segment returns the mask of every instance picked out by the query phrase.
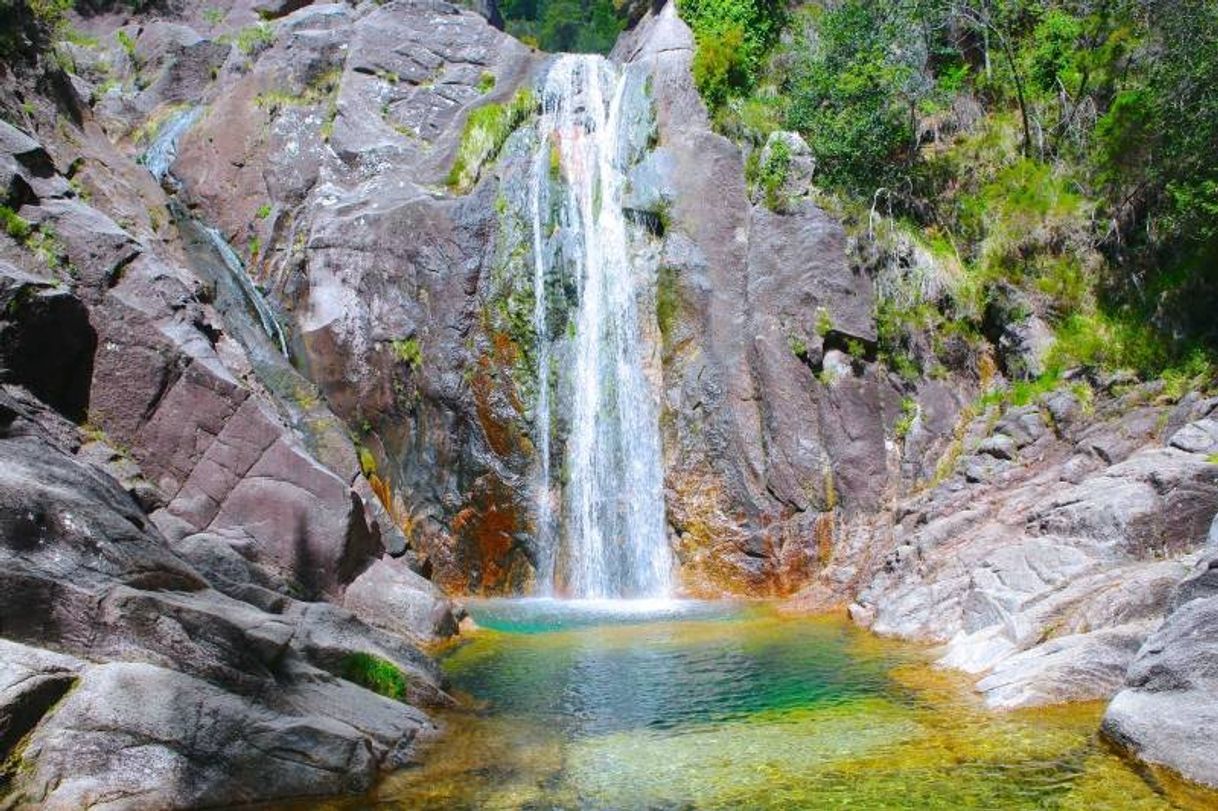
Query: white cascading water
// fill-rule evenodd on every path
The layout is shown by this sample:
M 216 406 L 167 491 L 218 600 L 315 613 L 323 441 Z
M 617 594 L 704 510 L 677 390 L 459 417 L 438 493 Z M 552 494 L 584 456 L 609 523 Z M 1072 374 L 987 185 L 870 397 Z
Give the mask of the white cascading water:
M 542 534 L 556 535 L 550 499 L 549 440 L 552 404 L 548 389 L 553 338 L 546 328 L 544 225 L 543 194 L 551 169 L 551 148 L 556 150 L 565 191 L 557 221 L 567 261 L 577 277 L 578 300 L 571 362 L 559 373 L 568 377 L 572 393 L 566 449 L 561 538 L 542 547 L 560 546 L 542 562 L 553 570 L 549 583 L 578 598 L 663 597 L 671 590 L 672 556 L 666 539 L 657 397 L 643 369 L 651 347 L 639 316 L 640 294 L 646 301 L 655 289 L 655 268 L 632 263 L 622 199 L 625 183 L 619 139 L 623 131 L 622 106 L 627 77 L 601 56 L 561 55 L 552 64 L 544 83 L 539 148 L 533 167 L 534 286 L 540 384 L 536 421 L 541 464 L 538 522 Z
M 213 246 L 249 306 L 254 312 L 263 329 L 284 357 L 289 356 L 284 333 L 272 310 L 250 278 L 243 262 L 216 228 L 204 225 L 200 221 L 199 226 Z M 140 160 L 158 182 L 170 181 L 176 188 L 176 181 L 169 177 L 171 167 L 176 158 L 179 141 L 199 118 L 202 112 L 202 107 L 194 107 L 178 113 L 164 123 Z

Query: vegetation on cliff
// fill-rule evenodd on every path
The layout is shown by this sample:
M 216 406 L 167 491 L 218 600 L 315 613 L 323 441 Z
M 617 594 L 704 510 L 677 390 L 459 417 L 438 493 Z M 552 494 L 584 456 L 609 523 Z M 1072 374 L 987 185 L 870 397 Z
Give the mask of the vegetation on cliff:
M 942 346 L 960 338 L 982 348 L 1011 325 L 1044 324 L 1052 342 L 1041 365 L 1006 370 L 1011 377 L 1051 377 L 1077 365 L 1189 379 L 1212 374 L 1218 327 L 1212 316 L 1218 300 L 1218 151 L 1218 7 L 1204 0 L 999 0 L 807 3 L 792 9 L 755 0 L 680 0 L 680 10 L 696 37 L 695 78 L 720 131 L 755 149 L 776 129 L 799 131 L 815 153 L 822 204 L 837 211 L 858 236 L 878 281 L 880 352 L 891 366 L 910 375 L 936 373 L 937 362 L 913 350 L 919 342 Z
M 554 52 L 608 53 L 626 24 L 614 0 L 504 0 L 499 6 L 504 19 L 507 32 L 535 47 Z

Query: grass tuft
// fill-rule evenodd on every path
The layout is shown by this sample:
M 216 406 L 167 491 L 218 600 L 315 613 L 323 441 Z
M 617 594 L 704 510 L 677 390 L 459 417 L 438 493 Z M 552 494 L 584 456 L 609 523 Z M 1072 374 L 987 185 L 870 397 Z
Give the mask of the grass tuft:
M 342 677 L 382 696 L 399 701 L 405 701 L 410 682 L 401 669 L 391 662 L 373 654 L 358 652 L 346 656 L 342 663 Z

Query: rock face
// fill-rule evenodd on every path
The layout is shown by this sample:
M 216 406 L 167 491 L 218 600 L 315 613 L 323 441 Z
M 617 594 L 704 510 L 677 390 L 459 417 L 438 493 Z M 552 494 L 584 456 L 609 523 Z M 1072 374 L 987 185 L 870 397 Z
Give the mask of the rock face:
M 993 407 L 963 426 L 957 453 L 938 484 L 898 503 L 894 511 L 849 524 L 821 583 L 803 597 L 812 605 L 853 599 L 852 613 L 879 633 L 944 642 L 941 662 L 980 676 L 977 686 L 991 707 L 1004 708 L 1111 697 L 1134 678 L 1151 642 L 1173 625 L 1158 629 L 1173 606 L 1173 594 L 1205 546 L 1218 506 L 1218 468 L 1205 455 L 1183 451 L 1173 437 L 1201 435 L 1218 403 L 1191 395 L 1178 405 L 1148 405 L 1154 388 L 1136 387 L 1120 397 L 1100 400 L 1089 417 L 1073 392 L 1063 389 L 1024 407 Z
M 56 446 L 29 408 L 7 394 L 0 398 L 4 426 L 0 438 L 0 644 L 0 738 L 11 773 L 4 776 L 16 806 L 68 809 L 108 802 L 128 807 L 169 808 L 365 790 L 381 771 L 406 762 L 418 734 L 432 727 L 426 716 L 412 705 L 379 696 L 350 681 L 349 656 L 377 655 L 406 673 L 412 687 L 404 698 L 417 706 L 446 701 L 434 666 L 402 638 L 376 631 L 339 607 L 302 603 L 272 589 L 273 580 L 221 540 L 214 545 L 232 556 L 222 563 L 198 553 L 199 544 L 184 544 L 192 566 L 157 531 L 137 503 L 109 474 Z
M 1173 593 L 1170 613 L 1163 625 L 1146 639 L 1128 671 L 1123 689 L 1115 696 L 1104 717 L 1103 730 L 1106 736 L 1149 764 L 1168 767 L 1193 781 L 1218 788 L 1218 768 L 1210 755 L 1218 744 L 1218 556 L 1212 549 Z
M 365 790 L 384 771 L 410 761 L 418 737 L 435 729 L 422 708 L 448 703 L 437 668 L 415 645 L 456 631 L 451 607 L 431 584 L 383 557 L 406 552 L 398 530 L 361 474 L 358 450 L 311 383 L 287 362 L 246 305 L 233 305 L 238 275 L 217 244 L 199 242 L 196 224 L 136 161 L 124 134 L 165 114 L 165 105 L 214 92 L 213 71 L 238 48 L 206 40 L 182 26 L 151 24 L 132 29 L 135 65 L 110 34 L 112 68 L 132 80 L 104 94 L 93 94 L 88 47 L 75 59 L 78 75 L 67 77 L 56 60 L 36 61 L 0 79 L 0 108 L 22 111 L 23 130 L 0 124 L 0 196 L 8 217 L 0 243 L 0 758 L 0 790 L 6 808 L 196 807 Z M 376 598 L 400 612 L 383 631 L 336 604 L 361 576 L 390 565 L 396 577 L 380 581 Z M 364 686 L 359 665 L 369 656 L 402 673 L 406 693 L 387 699 Z
M 539 555 L 532 484 L 537 466 L 535 342 L 530 324 L 532 257 L 528 178 L 536 145 L 535 108 L 484 131 L 487 113 L 515 109 L 549 63 L 478 18 L 441 3 L 397 1 L 376 8 L 314 5 L 290 11 L 268 28 L 267 40 L 242 60 L 231 54 L 213 85 L 199 95 L 207 110 L 182 138 L 172 168 L 185 201 L 236 246 L 284 316 L 302 365 L 338 418 L 360 431 L 382 505 L 404 534 L 412 558 L 450 592 L 512 593 L 530 589 Z M 794 144 L 796 171 L 779 212 L 749 198 L 739 148 L 714 133 L 689 75 L 693 38 L 670 4 L 645 14 L 612 55 L 651 89 L 632 119 L 654 139 L 631 158 L 627 213 L 641 229 L 636 243 L 660 265 L 653 332 L 662 344 L 654 373 L 664 415 L 665 489 L 683 587 L 688 593 L 781 593 L 795 588 L 815 571 L 835 508 L 859 513 L 876 507 L 889 485 L 885 434 L 901 396 L 874 362 L 872 282 L 848 258 L 842 227 L 805 198 L 815 159 Z M 224 508 L 197 496 L 198 481 L 172 500 L 167 512 L 236 533 L 249 515 L 247 493 L 224 494 Z M 556 283 L 548 310 L 559 333 L 577 293 Z M 469 166 L 463 149 L 484 135 L 494 146 Z M 927 426 L 928 444 L 954 417 Z M 553 452 L 559 459 L 566 428 L 559 422 Z M 282 547 L 281 540 L 258 538 L 260 548 Z

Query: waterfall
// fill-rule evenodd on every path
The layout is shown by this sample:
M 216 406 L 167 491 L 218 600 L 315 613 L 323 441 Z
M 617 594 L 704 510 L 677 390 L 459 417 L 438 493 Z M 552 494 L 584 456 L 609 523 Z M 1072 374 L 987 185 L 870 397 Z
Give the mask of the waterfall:
M 202 111 L 202 107 L 192 107 L 173 114 L 160 128 L 155 138 L 140 158 L 141 162 L 158 182 L 165 180 L 171 166 L 177 156 L 177 146 L 180 139 L 198 119 Z
M 535 409 L 535 443 L 539 459 L 536 487 L 535 513 L 537 545 L 541 553 L 538 563 L 540 592 L 549 594 L 553 589 L 555 558 L 551 485 L 551 434 L 552 430 L 550 384 L 551 351 L 547 312 L 546 277 L 547 268 L 542 227 L 543 196 L 548 178 L 549 154 L 545 146 L 549 142 L 543 139 L 534 159 L 529 185 L 533 243 L 534 268 L 532 285 L 534 300 L 532 322 L 537 341 L 538 394 Z
M 271 308 L 250 278 L 243 262 L 217 229 L 200 222 L 186 214 L 180 205 L 171 202 L 171 209 L 180 223 L 187 220 L 196 225 L 213 247 L 243 299 L 256 317 L 263 330 L 284 357 L 289 356 L 285 335 Z M 169 171 L 177 155 L 178 142 L 198 119 L 202 111 L 202 107 L 192 107 L 175 114 L 162 125 L 153 141 L 139 159 L 148 171 L 172 193 L 170 187 L 176 188 L 177 183 Z
M 268 337 L 272 339 L 279 350 L 285 357 L 289 356 L 285 336 L 282 329 L 269 305 L 250 279 L 243 262 L 218 230 L 214 227 L 202 225 L 202 229 L 217 253 Z
M 655 269 L 648 263 L 631 261 L 628 227 L 623 209 L 623 100 L 628 82 L 626 75 L 599 55 L 562 55 L 551 66 L 543 85 L 538 154 L 532 166 L 535 320 L 539 341 L 538 364 L 537 443 L 542 455 L 538 521 L 553 536 L 549 497 L 550 367 L 555 338 L 546 327 L 546 259 L 544 226 L 550 207 L 543 194 L 555 169 L 562 176 L 556 216 L 563 257 L 577 284 L 578 307 L 574 315 L 574 335 L 561 370 L 572 401 L 564 412 L 570 423 L 565 445 L 562 529 L 555 552 L 542 558 L 553 571 L 551 582 L 561 583 L 570 595 L 583 598 L 665 596 L 671 589 L 672 560 L 666 537 L 657 397 L 644 371 L 650 348 L 638 304 L 654 295 Z

